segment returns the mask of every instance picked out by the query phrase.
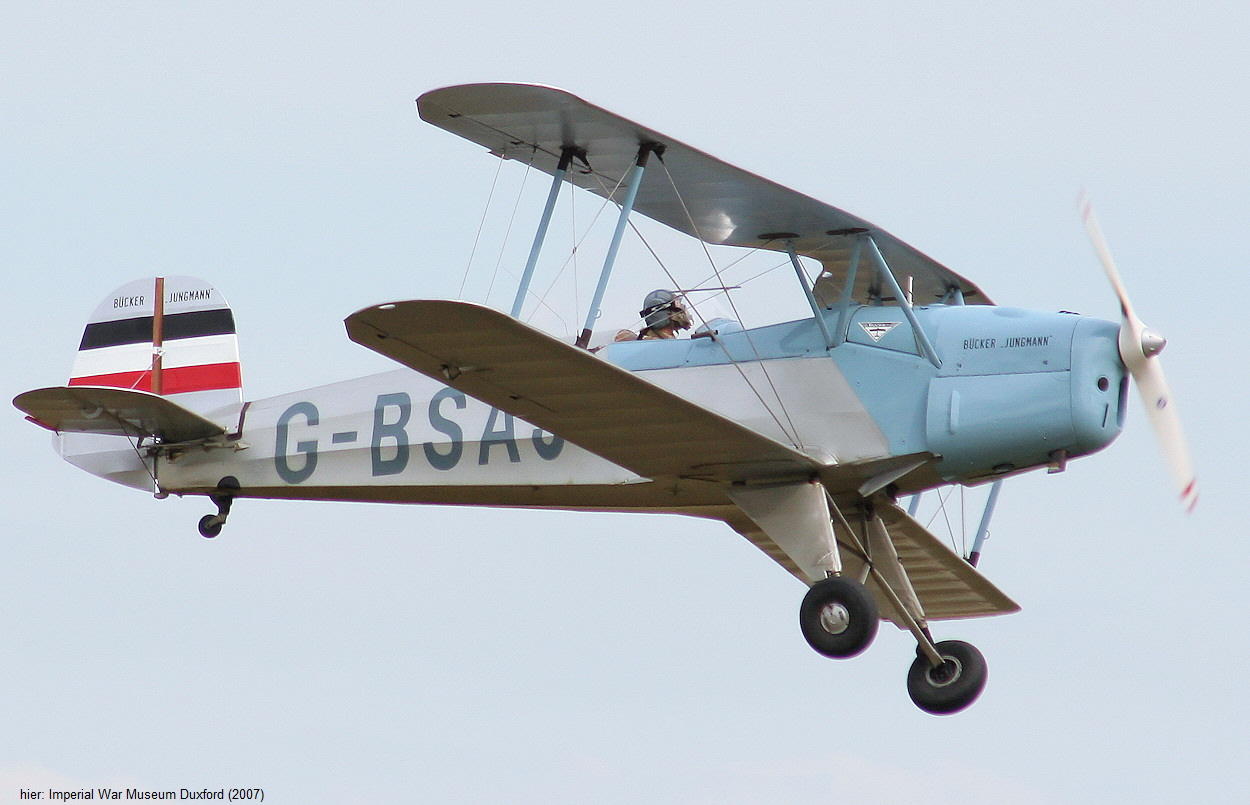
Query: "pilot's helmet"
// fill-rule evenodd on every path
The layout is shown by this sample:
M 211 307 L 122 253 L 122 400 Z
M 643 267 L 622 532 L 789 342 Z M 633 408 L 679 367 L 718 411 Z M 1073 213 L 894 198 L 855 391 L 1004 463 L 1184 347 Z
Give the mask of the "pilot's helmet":
M 671 325 L 678 330 L 690 329 L 691 323 L 689 314 L 686 310 L 681 296 L 675 292 L 663 289 L 658 289 L 645 296 L 643 309 L 639 315 L 643 318 L 647 328 L 658 328 Z

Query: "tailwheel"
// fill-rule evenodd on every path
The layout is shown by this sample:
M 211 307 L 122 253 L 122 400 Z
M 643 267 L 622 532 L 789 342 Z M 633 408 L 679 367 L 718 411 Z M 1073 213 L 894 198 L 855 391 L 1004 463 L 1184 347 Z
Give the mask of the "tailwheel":
M 936 668 L 927 656 L 920 656 L 913 663 L 908 674 L 907 686 L 910 697 L 919 708 L 931 714 L 940 715 L 956 713 L 971 705 L 983 691 L 987 680 L 987 667 L 983 655 L 973 645 L 957 640 L 937 642 L 934 646 L 944 662 Z
M 198 530 L 201 535 L 206 538 L 214 538 L 220 534 L 225 522 L 225 517 L 218 515 L 206 515 L 199 520 L 198 526 Z
M 800 625 L 805 639 L 816 652 L 831 658 L 849 658 L 857 655 L 866 649 L 874 639 L 879 625 L 879 611 L 874 598 L 865 586 L 857 581 L 842 577 L 830 577 L 813 584 L 805 596 L 800 609 Z
M 198 530 L 202 537 L 212 539 L 220 534 L 230 512 L 235 494 L 241 487 L 237 479 L 232 476 L 226 476 L 219 481 L 217 485 L 216 494 L 210 494 L 209 499 L 217 506 L 217 513 L 203 516 L 198 523 Z

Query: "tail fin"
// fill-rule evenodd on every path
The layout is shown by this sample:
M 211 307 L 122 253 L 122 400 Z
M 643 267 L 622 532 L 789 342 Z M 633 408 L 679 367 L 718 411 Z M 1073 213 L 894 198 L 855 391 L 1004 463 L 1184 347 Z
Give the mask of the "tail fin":
M 93 474 L 124 485 L 148 491 L 157 491 L 154 460 L 139 451 L 132 442 L 133 436 L 152 435 L 177 441 L 223 431 L 228 424 L 210 421 L 216 411 L 219 418 L 234 419 L 242 402 L 240 361 L 233 314 L 221 293 L 203 280 L 185 276 L 136 280 L 117 289 L 98 306 L 85 328 L 68 388 L 35 390 L 19 396 L 13 402 L 35 422 L 57 432 L 55 444 L 63 459 Z M 98 393 L 95 387 L 123 389 L 127 392 Z
M 203 280 L 187 276 L 136 280 L 113 291 L 96 309 L 85 328 L 69 385 L 105 386 L 153 392 L 167 397 L 190 410 L 203 413 L 242 401 L 241 369 L 234 317 L 222 294 Z

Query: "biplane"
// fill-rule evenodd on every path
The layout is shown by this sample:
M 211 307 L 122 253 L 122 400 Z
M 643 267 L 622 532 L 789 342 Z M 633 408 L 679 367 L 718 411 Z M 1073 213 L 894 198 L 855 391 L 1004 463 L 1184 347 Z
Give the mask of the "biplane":
M 911 633 L 918 648 L 906 682 L 912 701 L 934 715 L 958 712 L 976 700 L 986 683 L 986 662 L 975 646 L 932 636 L 933 622 L 1011 613 L 1019 606 L 976 569 L 989 519 L 1003 479 L 1035 470 L 1055 471 L 1110 444 L 1123 427 L 1129 378 L 1135 378 L 1186 506 L 1198 495 L 1178 419 L 1157 357 L 1165 342 L 1136 317 L 1087 207 L 1085 221 L 1122 306 L 1122 321 L 998 306 L 976 285 L 870 222 L 746 171 L 553 87 L 519 84 L 477 84 L 436 89 L 416 100 L 420 117 L 505 159 L 519 160 L 552 176 L 548 198 L 510 312 L 464 301 L 422 299 L 374 304 L 345 318 L 350 339 L 397 362 L 392 372 L 245 402 L 234 317 L 218 289 L 186 276 L 135 280 L 106 297 L 87 323 L 68 385 L 25 392 L 13 401 L 31 420 L 53 432 L 62 457 L 92 474 L 157 495 L 206 495 L 217 508 L 198 523 L 204 537 L 216 537 L 240 498 L 364 501 L 678 514 L 723 521 L 808 587 L 798 612 L 801 632 L 814 650 L 835 659 L 856 656 L 871 644 L 883 619 Z M 760 250 L 791 266 L 810 317 L 753 327 L 725 317 L 704 321 L 688 337 L 620 340 L 594 331 L 619 245 L 635 213 L 711 245 Z M 521 318 L 556 199 L 568 186 L 601 197 L 617 208 L 617 222 L 581 332 L 553 336 Z M 963 556 L 922 525 L 904 499 L 938 487 L 985 485 L 991 490 L 972 550 Z

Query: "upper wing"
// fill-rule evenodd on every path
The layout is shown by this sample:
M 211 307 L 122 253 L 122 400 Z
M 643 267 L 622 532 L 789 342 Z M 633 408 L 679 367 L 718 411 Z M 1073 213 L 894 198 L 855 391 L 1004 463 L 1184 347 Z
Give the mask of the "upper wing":
M 26 392 L 15 397 L 12 403 L 37 424 L 59 432 L 77 432 L 138 437 L 154 437 L 165 443 L 179 443 L 201 440 L 223 435 L 226 429 L 159 395 L 137 390 L 92 386 L 70 386 L 40 389 Z
M 867 221 L 724 162 L 687 145 L 607 111 L 559 89 L 538 85 L 495 83 L 447 87 L 426 93 L 416 100 L 422 119 L 484 146 L 497 155 L 525 162 L 554 175 L 564 147 L 576 147 L 584 159 L 567 173 L 569 182 L 608 198 L 635 161 L 641 143 L 661 144 L 663 165 L 647 168 L 634 207 L 649 217 L 708 243 L 785 250 L 781 235 L 792 235 L 797 252 L 821 261 L 826 273 L 817 284 L 817 294 L 829 302 L 838 300 L 848 269 L 853 239 L 847 233 L 869 232 L 902 284 L 910 276 L 917 305 L 941 298 L 952 288 L 960 289 L 968 303 L 991 303 L 974 284 Z M 862 299 L 878 281 L 865 256 L 863 268 L 857 273 L 855 296 Z
M 680 397 L 580 349 L 552 337 L 495 310 L 467 302 L 429 300 L 386 304 L 360 310 L 345 321 L 350 339 L 578 445 L 644 477 L 682 476 L 734 480 L 750 477 L 808 477 L 821 465 L 805 454 Z

